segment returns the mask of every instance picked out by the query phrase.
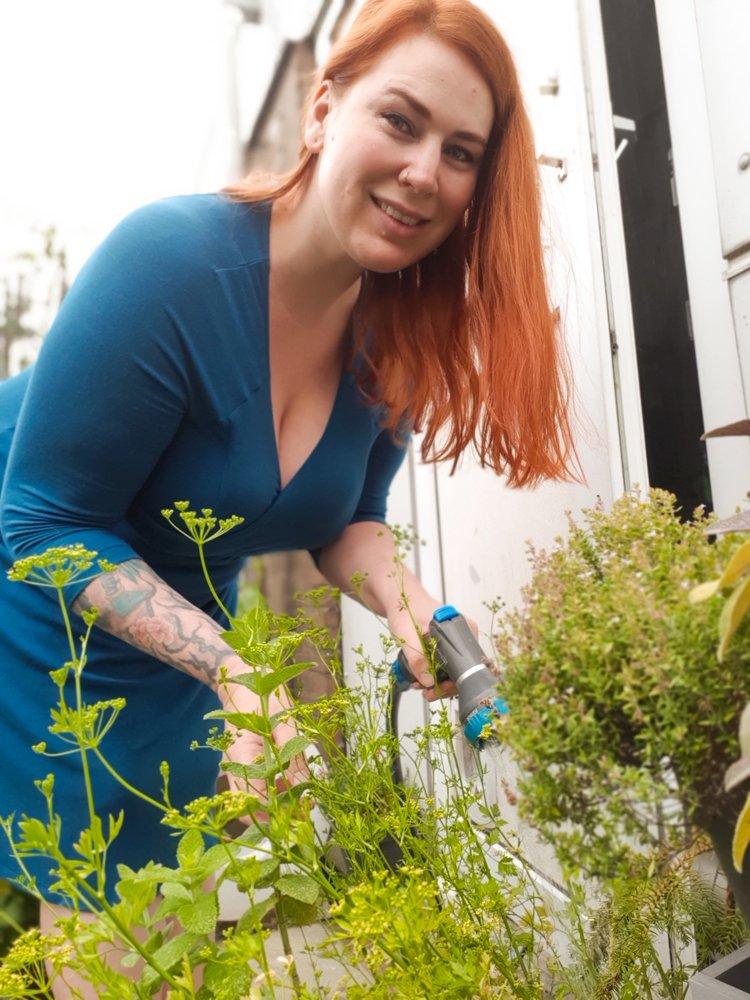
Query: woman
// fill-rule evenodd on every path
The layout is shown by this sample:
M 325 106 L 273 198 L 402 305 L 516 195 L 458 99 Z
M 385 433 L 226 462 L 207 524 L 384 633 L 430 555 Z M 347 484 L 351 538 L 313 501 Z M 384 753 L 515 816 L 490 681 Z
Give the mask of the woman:
M 361 597 L 408 645 L 427 697 L 437 697 L 392 573 L 393 539 L 383 528 L 387 493 L 411 427 L 425 431 L 424 455 L 454 461 L 473 443 L 481 461 L 517 487 L 570 474 L 571 437 L 566 412 L 566 379 L 544 278 L 534 146 L 510 53 L 489 19 L 466 0 L 368 0 L 318 76 L 305 108 L 301 157 L 293 172 L 264 184 L 252 179 L 220 194 L 169 198 L 138 210 L 120 224 L 87 263 L 64 302 L 33 371 L 2 386 L 0 424 L 7 457 L 0 522 L 4 561 L 77 540 L 117 566 L 66 595 L 72 610 L 100 609 L 84 674 L 85 701 L 124 694 L 129 704 L 104 744 L 111 760 L 133 784 L 158 795 L 160 760 L 169 759 L 174 803 L 212 792 L 219 761 L 207 752 L 189 754 L 188 745 L 207 734 L 203 714 L 219 706 L 218 669 L 247 670 L 220 638 L 220 615 L 205 589 L 194 548 L 166 525 L 159 511 L 181 497 L 246 521 L 208 548 L 210 570 L 225 602 L 232 602 L 241 561 L 251 553 L 307 547 L 330 582 L 347 590 L 354 572 L 367 574 Z M 27 749 L 43 735 L 53 693 L 46 671 L 67 658 L 58 610 L 46 591 L 3 582 L 5 755 L 14 765 L 0 777 L 2 812 L 42 812 L 31 778 L 56 770 L 56 803 L 68 846 L 77 833 L 83 789 L 78 756 L 42 761 Z M 169 865 L 175 845 L 153 814 L 132 800 L 101 770 L 93 774 L 99 814 L 126 812 L 125 826 L 108 859 L 111 893 L 120 861 L 136 868 L 152 856 Z M 418 622 L 425 630 L 438 601 L 409 573 L 405 585 Z M 232 757 L 249 761 L 258 750 L 249 733 L 232 747 Z M 235 685 L 230 695 L 245 710 L 256 708 L 253 693 Z M 54 901 L 45 871 L 35 868 L 40 889 Z M 0 875 L 18 874 L 6 856 Z

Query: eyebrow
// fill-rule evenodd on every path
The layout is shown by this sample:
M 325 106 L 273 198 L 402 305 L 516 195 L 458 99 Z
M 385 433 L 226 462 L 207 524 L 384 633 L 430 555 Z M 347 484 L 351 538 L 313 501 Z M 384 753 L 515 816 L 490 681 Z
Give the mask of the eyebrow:
M 397 86 L 391 86 L 386 89 L 385 94 L 393 94 L 399 96 L 409 104 L 413 109 L 418 114 L 428 121 L 432 121 L 432 115 L 428 108 L 407 91 Z M 486 149 L 487 141 L 475 133 L 467 131 L 460 130 L 453 133 L 453 137 L 473 142 Z

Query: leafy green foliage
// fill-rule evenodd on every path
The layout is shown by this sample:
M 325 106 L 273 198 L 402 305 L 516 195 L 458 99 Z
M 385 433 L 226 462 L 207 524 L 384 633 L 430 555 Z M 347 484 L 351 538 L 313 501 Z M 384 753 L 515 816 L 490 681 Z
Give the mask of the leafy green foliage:
M 605 898 L 593 912 L 587 907 L 582 889 L 574 890 L 569 909 L 574 960 L 565 968 L 555 970 L 559 997 L 585 997 L 594 1000 L 658 997 L 667 1000 L 683 1000 L 687 995 L 689 981 L 694 971 L 731 952 L 747 940 L 748 931 L 740 914 L 726 904 L 696 871 L 693 863 L 697 855 L 710 846 L 699 841 L 694 848 L 674 859 L 652 857 L 652 872 L 645 877 L 613 879 Z M 672 967 L 666 969 L 656 947 L 657 934 L 668 935 L 672 957 Z M 693 943 L 697 952 L 695 961 L 686 958 Z
M 653 954 L 649 936 L 657 929 L 688 935 L 690 919 L 700 931 L 702 954 L 735 942 L 737 926 L 715 909 L 699 924 L 696 892 L 683 892 L 686 866 L 658 868 L 658 882 L 621 877 L 595 922 L 601 933 L 579 940 L 580 968 L 567 969 L 556 959 L 551 919 L 498 808 L 486 799 L 481 757 L 476 756 L 477 778 L 468 781 L 457 756 L 453 728 L 444 705 L 413 737 L 413 772 L 422 776 L 429 767 L 442 792 L 438 801 L 427 787 L 394 785 L 392 763 L 398 742 L 384 730 L 384 710 L 393 640 L 385 640 L 383 662 L 372 662 L 359 650 L 359 687 L 338 689 L 324 701 L 271 713 L 269 698 L 308 666 L 294 659 L 303 640 L 338 673 L 337 638 L 328 636 L 302 609 L 295 616 L 275 616 L 260 601 L 233 619 L 224 639 L 248 663 L 248 673 L 234 679 L 259 696 L 259 712 L 209 713 L 262 736 L 263 752 L 254 762 L 227 762 L 224 769 L 242 781 L 267 780 L 267 796 L 228 790 L 175 809 L 169 798 L 169 767 L 162 764 L 162 800 L 149 797 L 120 778 L 105 756 L 107 733 L 118 717 L 121 701 L 85 705 L 79 688 L 94 613 L 78 649 L 71 644 L 70 660 L 51 675 L 60 695 L 50 732 L 73 753 L 94 753 L 130 792 L 148 802 L 179 837 L 174 868 L 150 862 L 137 871 L 119 865 L 116 904 L 106 902 L 103 858 L 120 831 L 122 815 L 101 820 L 87 786 L 90 813 L 71 858 L 61 852 L 52 775 L 37 783 L 48 817 L 6 817 L 0 821 L 22 871 L 26 857 L 46 856 L 75 913 L 47 937 L 34 930 L 17 938 L 0 970 L 1 995 L 18 999 L 48 996 L 42 958 L 49 960 L 54 978 L 73 969 L 104 998 L 146 998 L 166 984 L 171 1000 L 236 1000 L 238 996 L 391 1000 L 395 997 L 480 1000 L 539 1000 L 583 983 L 586 990 L 572 996 L 683 997 Z M 669 641 L 660 643 L 658 614 L 637 627 L 644 601 L 631 612 L 614 640 L 593 636 L 590 654 L 565 664 L 571 705 L 583 706 L 582 745 L 552 712 L 533 698 L 548 684 L 551 665 L 570 644 L 561 607 L 575 617 L 574 635 L 585 639 L 605 601 L 566 605 L 571 572 L 561 560 L 551 577 L 558 589 L 526 607 L 542 658 L 521 643 L 509 673 L 511 724 L 550 724 L 562 759 L 573 751 L 579 777 L 603 746 L 596 725 L 618 733 L 601 707 L 614 698 L 617 722 L 630 720 L 629 764 L 605 767 L 607 780 L 632 779 L 616 813 L 604 816 L 619 833 L 636 798 L 666 788 L 660 768 L 638 772 L 637 753 L 658 760 L 664 746 L 635 711 L 645 688 L 658 706 L 666 685 L 656 652 L 666 650 L 683 669 L 676 691 L 684 702 L 689 692 L 688 639 L 667 628 Z M 290 923 L 322 921 L 329 932 L 317 955 L 340 962 L 345 977 L 334 995 L 301 984 L 292 955 L 272 969 L 267 946 L 270 919 L 275 919 L 288 954 Z M 200 548 L 240 521 L 191 512 L 185 501 L 175 504 L 185 530 Z M 235 926 L 217 937 L 218 888 L 227 880 L 248 898 L 246 911 Z M 624 579 L 583 534 L 575 535 L 588 570 L 596 556 L 598 582 L 612 572 L 610 602 Z M 325 815 L 344 865 L 335 868 L 312 820 L 313 807 Z M 32 565 L 60 595 L 66 566 L 55 558 Z M 290 788 L 283 780 L 300 754 L 310 756 L 310 779 Z M 299 733 L 278 747 L 271 735 L 276 724 L 293 716 Z M 680 553 L 694 559 L 696 575 L 710 558 L 692 536 Z M 596 655 L 617 666 L 627 679 L 616 682 L 596 667 Z M 721 686 L 705 685 L 714 706 L 729 712 Z M 216 730 L 207 743 L 223 750 L 233 738 Z M 227 825 L 241 817 L 249 824 L 240 836 L 231 836 Z M 577 693 L 572 679 L 582 664 L 590 671 Z M 66 679 L 75 678 L 75 704 L 65 702 Z M 712 749 L 713 731 L 704 736 L 698 722 L 695 740 Z M 627 642 L 636 636 L 640 644 L 625 668 Z M 580 928 L 586 901 L 580 899 L 571 926 Z M 117 968 L 105 956 L 114 947 L 125 953 Z M 551 827 L 570 818 L 558 804 Z M 409 532 L 397 531 L 400 546 L 415 543 Z M 522 679 L 528 661 L 542 673 Z M 65 557 L 90 563 L 95 552 Z M 640 663 L 647 665 L 648 683 L 637 676 Z M 91 923 L 79 918 L 84 907 L 95 915 Z M 307 597 L 313 609 L 322 596 L 317 591 Z M 551 619 L 556 609 L 560 631 L 553 634 Z M 628 544 L 636 550 L 634 526 Z M 527 682 L 530 698 L 519 697 Z M 659 720 L 673 718 L 664 707 Z
M 672 495 L 654 489 L 646 499 L 630 494 L 617 501 L 609 514 L 598 508 L 584 512 L 582 524 L 571 523 L 569 537 L 546 552 L 531 551 L 533 576 L 520 609 L 502 620 L 496 645 L 506 668 L 502 690 L 512 709 L 501 731 L 522 767 L 522 808 L 571 871 L 582 867 L 601 876 L 632 875 L 643 867 L 641 851 L 666 841 L 677 850 L 685 841 L 685 818 L 701 823 L 721 811 L 726 800 L 717 778 L 736 754 L 736 722 L 750 691 L 750 634 L 739 633 L 720 670 L 715 667 L 714 640 L 721 608 L 717 598 L 692 607 L 687 596 L 694 584 L 718 574 L 735 542 L 730 537 L 710 545 L 705 535 L 706 521 L 698 514 L 692 523 L 678 520 Z M 662 807 L 671 800 L 681 807 L 669 814 Z

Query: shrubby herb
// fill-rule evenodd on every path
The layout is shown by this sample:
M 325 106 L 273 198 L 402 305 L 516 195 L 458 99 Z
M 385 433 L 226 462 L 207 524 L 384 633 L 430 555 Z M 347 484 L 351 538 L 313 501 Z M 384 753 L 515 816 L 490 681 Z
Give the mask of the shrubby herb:
M 608 882 L 597 906 L 592 906 L 583 887 L 573 885 L 568 913 L 573 960 L 566 967 L 555 969 L 559 997 L 601 1000 L 605 998 L 665 998 L 681 1000 L 688 996 L 689 982 L 695 970 L 736 949 L 747 940 L 748 930 L 741 916 L 695 868 L 696 858 L 711 848 L 706 838 L 699 838 L 691 848 L 674 857 L 654 853 L 649 859 L 646 874 L 640 877 L 618 877 Z M 666 963 L 657 946 L 660 934 L 663 948 L 668 941 L 671 963 Z M 696 961 L 688 958 L 695 946 Z
M 737 751 L 736 722 L 750 691 L 750 634 L 738 634 L 720 669 L 715 668 L 715 639 L 721 608 L 717 599 L 692 607 L 687 596 L 695 584 L 718 575 L 735 543 L 729 536 L 712 545 L 705 536 L 706 519 L 699 509 L 693 521 L 683 522 L 676 516 L 674 496 L 656 489 L 645 498 L 629 493 L 615 503 L 610 514 L 598 509 L 584 511 L 581 525 L 570 521 L 570 534 L 545 552 L 530 550 L 533 574 L 520 609 L 503 619 L 496 638 L 501 661 L 507 665 L 503 688 L 512 709 L 502 733 L 522 766 L 521 809 L 552 844 L 569 872 L 585 870 L 600 877 L 627 876 L 644 872 L 644 849 L 682 851 L 696 833 L 686 832 L 686 824 L 700 825 L 723 811 L 726 801 L 721 776 Z

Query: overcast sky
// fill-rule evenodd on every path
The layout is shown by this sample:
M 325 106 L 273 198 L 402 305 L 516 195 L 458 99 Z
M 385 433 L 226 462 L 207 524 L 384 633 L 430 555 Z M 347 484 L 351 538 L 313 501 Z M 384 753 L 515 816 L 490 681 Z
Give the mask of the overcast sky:
M 240 114 L 233 113 L 231 46 L 238 18 L 235 11 L 221 0 L 17 0 L 2 0 L 0 7 L 0 92 L 3 96 L 2 134 L 4 150 L 0 165 L 0 267 L 7 271 L 9 255 L 28 247 L 32 226 L 56 225 L 69 251 L 72 271 L 76 271 L 95 244 L 132 208 L 164 195 L 216 189 L 238 174 L 238 124 L 246 136 L 253 109 L 259 102 L 274 61 L 275 45 L 268 28 L 249 28 L 254 40 L 241 51 L 256 72 L 258 84 L 239 96 Z

